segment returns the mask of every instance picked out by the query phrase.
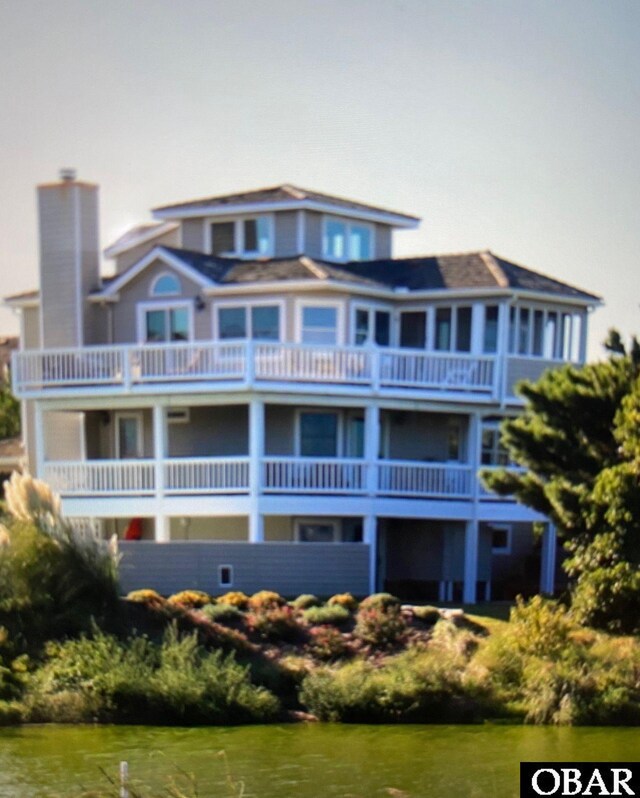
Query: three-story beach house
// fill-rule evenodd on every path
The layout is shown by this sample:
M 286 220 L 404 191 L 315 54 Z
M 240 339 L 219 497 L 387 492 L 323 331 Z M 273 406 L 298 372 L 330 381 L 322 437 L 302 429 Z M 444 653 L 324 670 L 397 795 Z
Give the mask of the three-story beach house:
M 588 313 L 599 298 L 487 252 L 393 259 L 392 236 L 419 223 L 414 216 L 288 185 L 186 202 L 154 209 L 155 222 L 132 229 L 104 252 L 116 265 L 112 277 L 100 277 L 97 188 L 66 172 L 58 183 L 39 186 L 40 290 L 7 299 L 21 315 L 21 348 L 13 363 L 14 391 L 23 402 L 30 469 L 61 494 L 66 515 L 89 533 L 121 538 L 123 587 L 153 587 L 165 592 L 192 586 L 215 592 L 272 588 L 282 593 L 391 590 L 401 595 L 444 601 L 507 597 L 521 590 L 553 590 L 556 544 L 552 527 L 536 541 L 532 524 L 545 520 L 514 502 L 486 493 L 476 476 L 479 469 L 507 463 L 499 438 L 499 421 L 522 407 L 513 385 L 567 361 L 585 360 Z

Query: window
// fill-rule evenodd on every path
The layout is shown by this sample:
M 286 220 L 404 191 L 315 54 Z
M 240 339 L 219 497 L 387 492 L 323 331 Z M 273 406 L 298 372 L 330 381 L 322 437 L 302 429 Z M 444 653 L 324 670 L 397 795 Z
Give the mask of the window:
M 251 338 L 255 340 L 280 340 L 280 309 L 278 305 L 253 305 L 251 306 L 231 306 L 218 308 L 218 338 L 222 340 L 242 339 Z
M 358 346 L 374 341 L 378 346 L 389 346 L 390 342 L 390 328 L 391 317 L 389 311 L 371 310 L 367 308 L 356 308 L 355 315 L 354 344 Z
M 151 289 L 150 294 L 153 296 L 159 296 L 176 295 L 181 293 L 181 284 L 179 280 L 174 274 L 169 273 L 165 273 L 158 276 L 153 283 Z
M 218 570 L 218 583 L 220 588 L 230 588 L 233 584 L 233 565 L 219 565 Z
M 334 306 L 317 306 L 307 305 L 302 307 L 301 326 L 301 339 L 302 343 L 322 345 L 336 345 L 338 338 L 337 324 L 338 322 L 338 309 Z
M 511 553 L 511 544 L 512 530 L 510 525 L 488 525 L 488 529 L 491 535 L 491 548 L 492 554 L 496 554 L 507 555 Z
M 142 417 L 141 413 L 116 413 L 115 448 L 115 454 L 117 459 L 140 459 L 143 455 L 143 432 Z
M 462 461 L 462 432 L 459 420 L 449 420 L 447 428 L 447 459 L 450 461 Z
M 167 424 L 185 424 L 190 422 L 190 411 L 188 407 L 180 408 L 169 407 L 166 411 Z
M 330 412 L 302 411 L 299 417 L 299 443 L 300 455 L 304 457 L 336 457 L 338 453 L 338 414 Z
M 325 218 L 324 224 L 323 247 L 323 257 L 337 261 L 359 261 L 371 259 L 372 254 L 372 229 L 369 225 L 356 223 L 333 218 Z
M 426 343 L 426 313 L 423 311 L 408 311 L 400 313 L 400 347 L 407 348 L 424 348 Z
M 332 543 L 338 541 L 338 532 L 339 522 L 334 519 L 297 519 L 295 525 L 295 532 L 296 540 L 305 543 Z
M 272 252 L 272 219 L 267 216 L 259 216 L 254 218 L 249 218 L 232 221 L 215 222 L 210 225 L 211 249 L 212 254 L 220 256 L 231 255 L 246 257 L 266 257 Z
M 458 307 L 437 307 L 435 315 L 435 326 L 434 347 L 436 351 L 450 351 L 471 352 L 472 306 L 460 306 Z
M 509 318 L 509 353 L 524 356 L 543 357 L 547 359 L 558 359 L 568 361 L 579 361 L 580 353 L 581 316 L 577 313 L 562 312 L 533 308 L 525 306 L 511 306 Z
M 191 336 L 191 306 L 183 302 L 183 304 L 151 307 L 147 306 L 142 308 L 143 320 L 142 339 L 146 342 L 169 342 L 188 341 Z
M 508 465 L 510 461 L 507 449 L 502 445 L 500 431 L 497 424 L 483 426 L 481 444 L 481 464 L 485 466 L 504 466 Z
M 486 353 L 493 353 L 497 352 L 498 334 L 498 321 L 499 309 L 497 305 L 486 306 L 484 310 L 484 327 L 483 350 Z

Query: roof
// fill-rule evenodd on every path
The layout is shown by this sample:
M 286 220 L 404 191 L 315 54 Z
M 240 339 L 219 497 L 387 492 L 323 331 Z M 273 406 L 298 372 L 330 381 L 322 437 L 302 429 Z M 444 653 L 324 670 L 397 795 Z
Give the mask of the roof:
M 301 256 L 289 258 L 249 261 L 241 261 L 163 246 L 158 248 L 167 251 L 217 284 L 296 280 L 327 280 L 362 284 L 381 288 L 404 289 L 411 291 L 483 289 L 507 289 L 527 291 L 595 302 L 601 301 L 597 296 L 499 257 L 488 251 L 409 258 L 390 259 L 336 264 Z
M 418 217 L 340 197 L 287 184 L 277 186 L 238 193 L 212 196 L 154 208 L 153 212 L 156 218 L 179 218 L 186 215 L 195 215 L 201 211 L 218 213 L 262 206 L 282 206 L 282 208 L 313 208 L 319 206 L 326 210 L 328 205 L 335 211 L 349 212 L 355 215 L 381 215 L 390 217 L 388 222 L 396 225 L 413 227 L 420 221 Z
M 150 223 L 137 225 L 126 232 L 106 248 L 104 250 L 104 255 L 109 258 L 113 258 L 120 254 L 144 243 L 151 241 L 177 229 L 179 224 L 173 222 L 154 222 Z

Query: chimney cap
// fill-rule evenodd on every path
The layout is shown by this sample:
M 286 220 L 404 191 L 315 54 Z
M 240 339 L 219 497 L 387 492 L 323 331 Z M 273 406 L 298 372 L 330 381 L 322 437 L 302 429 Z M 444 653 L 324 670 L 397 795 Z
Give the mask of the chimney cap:
M 76 180 L 77 176 L 77 172 L 75 168 L 71 167 L 64 167 L 59 170 L 59 177 L 61 181 L 66 182 L 72 182 Z

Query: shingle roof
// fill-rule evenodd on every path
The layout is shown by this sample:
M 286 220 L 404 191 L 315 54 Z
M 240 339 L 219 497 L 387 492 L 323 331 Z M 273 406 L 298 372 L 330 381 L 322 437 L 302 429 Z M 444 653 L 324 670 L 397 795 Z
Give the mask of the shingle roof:
M 337 265 L 305 256 L 253 261 L 242 261 L 205 255 L 169 247 L 162 247 L 216 283 L 241 283 L 295 280 L 328 280 L 391 288 L 404 288 L 409 291 L 483 289 L 509 288 L 598 302 L 599 297 L 494 255 L 489 251 L 444 255 L 356 262 Z
M 221 208 L 255 204 L 303 202 L 312 202 L 327 203 L 339 208 L 354 211 L 375 212 L 393 215 L 414 222 L 420 221 L 418 217 L 336 196 L 309 190 L 288 184 L 226 195 L 214 196 L 154 208 L 153 212 L 165 212 L 187 210 L 202 208 Z

